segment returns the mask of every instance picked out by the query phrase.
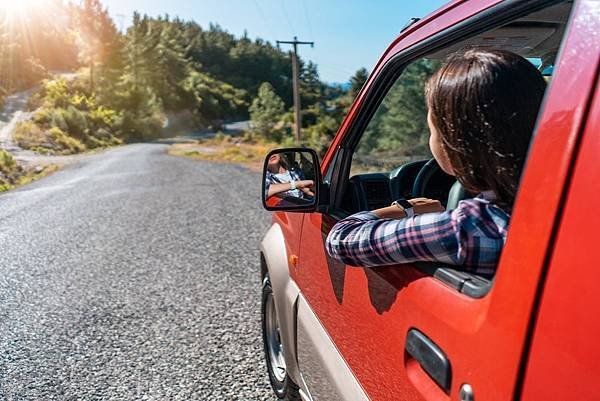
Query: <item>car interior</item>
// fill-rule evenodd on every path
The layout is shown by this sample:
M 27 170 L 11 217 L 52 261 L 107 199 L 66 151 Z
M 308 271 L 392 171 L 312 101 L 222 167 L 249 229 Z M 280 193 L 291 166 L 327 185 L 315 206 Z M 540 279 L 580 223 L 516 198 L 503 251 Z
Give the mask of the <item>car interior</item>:
M 454 178 L 444 173 L 433 159 L 408 162 L 390 171 L 354 175 L 349 179 L 342 205 L 343 209 L 350 213 L 366 210 L 371 210 L 387 206 L 394 200 L 401 197 L 407 198 L 426 197 L 439 200 L 449 210 L 454 209 L 460 200 L 475 196 L 466 191 Z M 530 59 L 550 79 L 554 64 L 565 29 L 573 1 L 566 1 L 544 9 L 503 26 L 460 42 L 428 55 L 427 58 L 442 61 L 451 54 L 464 51 L 470 48 L 488 48 L 508 50 Z
M 367 210 L 372 210 L 390 205 L 392 201 L 402 197 L 407 199 L 421 197 L 437 199 L 449 210 L 454 209 L 461 200 L 477 196 L 466 191 L 455 178 L 444 173 L 433 158 L 408 162 L 388 171 L 353 174 L 347 181 L 340 207 L 349 214 Z M 451 54 L 473 48 L 501 49 L 514 52 L 530 60 L 542 73 L 550 83 L 555 60 L 566 28 L 573 1 L 564 1 L 480 34 L 428 54 L 426 58 L 442 61 Z M 483 296 L 489 290 L 490 278 L 471 277 L 466 280 L 474 285 L 472 289 L 462 288 L 461 292 L 465 292 L 475 297 Z M 441 274 L 451 274 L 450 278 L 446 277 L 443 281 L 461 282 L 460 286 L 465 285 L 465 273 L 450 269 L 440 273 L 438 267 L 428 267 L 424 265 L 425 270 L 429 269 L 437 276 Z

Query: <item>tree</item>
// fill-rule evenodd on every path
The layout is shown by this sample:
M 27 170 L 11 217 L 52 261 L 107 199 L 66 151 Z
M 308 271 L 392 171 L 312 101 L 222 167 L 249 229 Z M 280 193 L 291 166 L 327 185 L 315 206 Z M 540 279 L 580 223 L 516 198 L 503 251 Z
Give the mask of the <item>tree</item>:
M 102 5 L 99 0 L 83 0 L 81 6 L 72 5 L 72 16 L 75 28 L 74 31 L 76 35 L 79 48 L 79 56 L 84 64 L 87 64 L 89 68 L 89 77 L 90 93 L 94 93 L 94 71 L 97 63 L 103 63 L 106 59 L 117 42 L 118 33 L 114 24 L 107 11 Z
M 349 93 L 352 98 L 356 98 L 356 97 L 366 82 L 369 76 L 368 72 L 365 68 L 361 68 L 356 71 L 355 75 L 350 78 L 350 86 Z
M 340 121 L 335 114 L 326 112 L 322 109 L 317 109 L 317 115 L 316 122 L 305 130 L 307 134 L 307 146 L 313 149 L 322 157 L 328 149 L 340 125 Z
M 188 100 L 182 84 L 189 74 L 191 70 L 188 60 L 185 57 L 185 51 L 184 44 L 181 37 L 181 33 L 174 24 L 170 23 L 168 16 L 163 19 L 159 17 L 157 20 L 151 20 L 149 28 L 151 32 L 157 35 L 157 38 L 151 41 L 157 44 L 150 50 L 151 54 L 147 54 L 146 57 L 151 56 L 149 61 L 153 63 L 146 66 L 148 75 L 145 83 L 152 86 L 162 102 L 166 110 L 171 111 L 178 111 L 187 107 L 186 101 Z
M 120 111 L 118 120 L 116 124 L 121 138 L 126 141 L 130 142 L 141 141 L 152 139 L 159 137 L 165 121 L 165 117 L 162 111 L 162 105 L 160 100 L 156 95 L 152 88 L 141 85 L 135 86 L 130 80 L 132 76 L 129 75 L 124 77 L 119 86 L 119 90 L 115 95 L 115 103 L 116 109 Z
M 243 109 L 247 108 L 246 95 L 246 91 L 238 89 L 227 83 L 218 80 L 205 73 L 196 71 L 192 71 L 183 83 L 185 89 L 193 98 L 193 103 L 187 105 L 193 110 L 196 123 L 201 126 L 216 125 L 226 119 L 243 114 Z
M 303 108 L 307 108 L 319 102 L 323 102 L 324 84 L 320 81 L 317 67 L 318 66 L 311 61 L 301 67 L 300 82 L 301 103 Z
M 425 85 L 427 81 L 439 67 L 440 62 L 435 60 L 421 59 L 406 68 L 390 90 L 370 122 L 363 136 L 359 149 L 359 153 L 392 152 L 396 155 L 414 156 L 419 155 L 425 157 L 429 155 L 428 141 L 429 131 L 427 124 L 427 109 L 424 95 Z
M 271 140 L 280 140 L 285 130 L 286 110 L 292 105 L 292 84 L 290 56 L 265 40 L 252 38 L 246 33 L 239 38 L 214 23 L 205 29 L 195 22 L 167 16 L 151 17 L 134 12 L 132 24 L 124 34 L 117 30 L 101 0 L 79 0 L 73 3 L 62 0 L 47 0 L 53 7 L 44 7 L 44 11 L 21 24 L 7 24 L 2 15 L 6 10 L 0 8 L 0 96 L 39 83 L 49 70 L 72 71 L 82 66 L 87 68 L 84 73 L 66 81 L 55 98 L 50 90 L 41 91 L 38 100 L 49 116 L 69 116 L 87 126 L 90 137 L 97 128 L 92 121 L 109 109 L 111 115 L 109 131 L 127 141 L 144 140 L 159 134 L 168 117 L 186 116 L 200 128 L 218 125 L 227 120 L 253 118 L 255 125 L 255 132 Z M 308 137 L 322 144 L 329 140 L 350 101 L 337 101 L 346 95 L 344 89 L 328 87 L 320 81 L 316 64 L 300 60 L 304 129 L 316 126 L 323 134 L 318 136 L 316 127 Z M 26 25 L 27 30 L 15 31 L 14 25 Z M 67 136 L 80 130 L 62 129 Z M 255 100 L 249 108 L 250 98 Z M 85 105 L 81 99 L 94 106 Z
M 152 78 L 154 76 L 153 71 L 157 63 L 157 54 L 155 50 L 159 43 L 160 39 L 160 30 L 152 28 L 151 20 L 146 16 L 142 17 L 139 13 L 134 12 L 132 26 L 128 29 L 123 48 L 124 69 L 123 70 L 124 75 L 129 75 L 131 84 L 135 89 L 139 86 L 146 86 L 153 85 Z
M 61 70 L 73 68 L 77 65 L 75 46 L 69 31 L 70 22 L 68 8 L 58 0 L 49 1 L 44 7 L 33 7 L 26 13 L 10 13 L 10 7 L 0 7 L 0 85 L 9 92 L 20 90 L 35 85 L 41 80 L 48 77 L 48 70 L 57 69 Z
M 253 101 L 249 109 L 251 119 L 253 126 L 253 132 L 262 137 L 269 140 L 280 141 L 283 135 L 283 130 L 275 128 L 284 113 L 284 101 L 275 93 L 271 83 L 265 82 L 259 87 L 258 95 Z

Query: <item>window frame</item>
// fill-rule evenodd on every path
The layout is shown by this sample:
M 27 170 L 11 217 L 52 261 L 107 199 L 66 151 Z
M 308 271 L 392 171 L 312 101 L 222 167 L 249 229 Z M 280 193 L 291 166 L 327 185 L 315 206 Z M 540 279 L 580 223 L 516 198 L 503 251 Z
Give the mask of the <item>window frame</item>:
M 532 13 L 569 0 L 507 0 L 480 12 L 420 42 L 399 51 L 388 60 L 374 78 L 365 95 L 353 120 L 344 134 L 333 156 L 335 161 L 329 166 L 325 176 L 331 178 L 329 185 L 330 192 L 328 206 L 322 209 L 323 213 L 339 220 L 349 215 L 341 206 L 349 178 L 353 155 L 364 133 L 380 105 L 408 65 L 427 55 L 474 36 L 499 27 Z M 417 262 L 410 265 L 428 275 L 436 278 L 457 291 L 472 298 L 483 298 L 493 286 L 494 277 L 490 280 L 435 262 Z M 538 118 L 542 114 L 545 104 L 544 100 L 538 111 Z M 568 34 L 570 17 L 564 35 Z M 573 0 L 571 11 L 577 6 Z M 560 56 L 560 51 L 557 56 L 557 61 Z M 534 131 L 532 140 L 536 137 Z
M 476 35 L 498 27 L 531 13 L 565 1 L 566 0 L 507 0 L 480 12 L 446 29 L 439 32 L 424 40 L 398 52 L 384 64 L 369 87 L 357 111 L 356 116 L 350 124 L 334 154 L 334 161 L 330 165 L 324 177 L 331 177 L 330 188 L 330 201 L 325 213 L 335 218 L 344 216 L 340 206 L 345 186 L 349 178 L 352 157 L 363 134 L 378 108 L 406 67 L 415 61 L 429 54 Z

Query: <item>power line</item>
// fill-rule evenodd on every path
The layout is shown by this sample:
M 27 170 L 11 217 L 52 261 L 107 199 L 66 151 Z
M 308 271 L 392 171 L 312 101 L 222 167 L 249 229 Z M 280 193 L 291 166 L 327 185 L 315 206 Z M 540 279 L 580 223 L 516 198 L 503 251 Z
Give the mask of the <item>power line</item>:
M 328 65 L 335 67 L 339 69 L 355 72 L 355 71 L 354 67 L 353 67 L 335 62 L 330 60 L 325 60 L 324 62 Z
M 309 19 L 306 5 L 305 0 L 302 0 L 302 4 L 304 12 L 305 20 L 306 18 L 307 25 L 309 29 L 310 39 L 314 41 L 314 37 L 311 22 L 310 24 L 310 19 Z
M 294 107 L 295 123 L 295 135 L 298 142 L 300 141 L 301 133 L 300 99 L 299 88 L 299 66 L 297 52 L 297 47 L 300 45 L 309 45 L 314 48 L 314 42 L 307 42 L 299 41 L 295 36 L 293 41 L 283 41 L 277 40 L 277 45 L 284 44 L 289 44 L 293 46 L 292 57 L 293 88 Z
M 339 73 L 343 73 L 348 75 L 349 76 L 353 75 L 356 72 L 349 69 L 341 68 L 326 63 L 320 62 L 318 64 L 319 68 L 322 68 Z
M 265 25 L 271 34 L 274 39 L 276 36 L 273 29 L 272 28 L 269 23 L 267 18 L 266 18 L 262 8 L 259 4 L 257 0 L 253 0 L 257 10 L 259 14 Z
M 282 0 L 280 3 L 285 17 L 289 25 L 292 30 L 292 33 L 296 34 L 297 32 L 289 17 L 287 10 L 285 6 L 285 0 Z
M 322 70 L 321 68 L 321 72 L 319 75 L 323 80 L 328 82 L 333 81 L 337 81 L 344 82 L 349 81 L 353 74 L 350 74 L 342 72 L 336 70 L 332 70 L 327 68 L 323 68 Z M 323 76 L 323 75 L 327 75 L 328 77 L 326 80 Z

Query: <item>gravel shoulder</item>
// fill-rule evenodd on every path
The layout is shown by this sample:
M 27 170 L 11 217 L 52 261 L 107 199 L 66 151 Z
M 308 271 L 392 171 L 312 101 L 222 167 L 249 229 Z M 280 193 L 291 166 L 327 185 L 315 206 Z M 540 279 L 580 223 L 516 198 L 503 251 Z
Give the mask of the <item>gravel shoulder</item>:
M 262 210 L 259 197 L 260 175 L 235 165 L 193 160 L 167 155 L 165 145 L 143 144 L 120 147 L 86 157 L 39 181 L 0 196 L 0 400 L 272 400 L 262 356 L 260 336 L 258 244 L 268 225 L 268 214 Z

